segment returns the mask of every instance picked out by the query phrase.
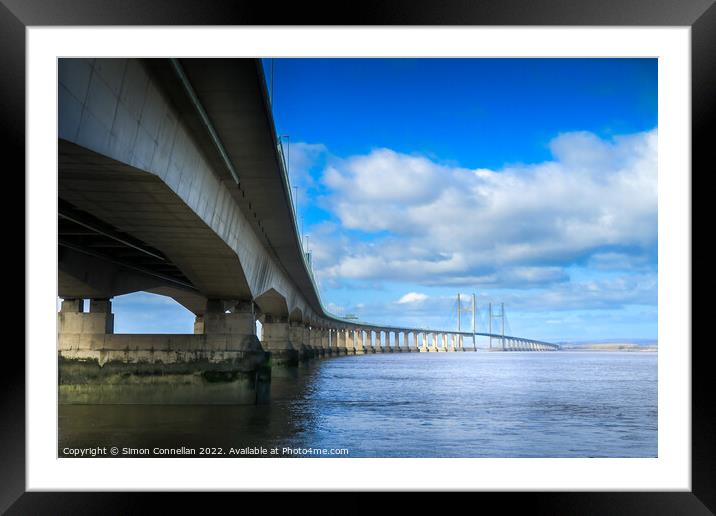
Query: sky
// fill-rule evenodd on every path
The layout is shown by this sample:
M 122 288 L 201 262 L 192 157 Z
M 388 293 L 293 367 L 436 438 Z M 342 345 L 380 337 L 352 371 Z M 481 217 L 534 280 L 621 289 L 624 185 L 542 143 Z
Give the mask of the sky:
M 457 323 L 457 293 L 462 294 L 462 327 L 471 327 L 471 294 L 477 293 L 477 331 L 488 329 L 488 303 L 505 306 L 506 333 L 547 341 L 657 339 L 657 60 L 650 59 L 264 59 L 264 70 L 271 93 L 276 126 L 288 151 L 290 180 L 295 189 L 301 225 L 324 306 L 337 315 L 357 315 L 362 321 L 453 330 Z M 172 301 L 143 293 L 114 298 L 116 331 L 191 331 L 193 316 Z

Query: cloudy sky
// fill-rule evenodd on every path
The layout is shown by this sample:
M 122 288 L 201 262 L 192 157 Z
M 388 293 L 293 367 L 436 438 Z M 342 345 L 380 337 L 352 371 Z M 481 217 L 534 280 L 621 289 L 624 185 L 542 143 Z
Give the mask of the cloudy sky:
M 477 293 L 478 332 L 487 329 L 487 303 L 505 303 L 508 333 L 540 339 L 565 340 L 657 338 L 657 62 L 647 59 L 279 59 L 263 61 L 269 82 L 273 71 L 274 114 L 278 130 L 290 141 L 290 181 L 298 190 L 298 210 L 324 304 L 337 315 L 354 314 L 365 320 L 390 324 L 455 328 L 458 292 L 464 295 L 466 311 L 471 293 Z M 191 331 L 191 316 L 182 309 L 141 294 L 115 299 L 118 331 L 146 330 L 151 321 L 131 323 L 118 312 L 143 313 L 142 303 L 159 303 L 182 331 Z M 471 324 L 467 310 L 462 321 Z

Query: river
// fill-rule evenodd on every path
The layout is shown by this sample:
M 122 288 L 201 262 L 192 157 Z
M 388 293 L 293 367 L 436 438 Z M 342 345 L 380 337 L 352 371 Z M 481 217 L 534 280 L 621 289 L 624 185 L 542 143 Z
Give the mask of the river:
M 657 352 L 608 352 L 562 351 L 557 352 L 492 352 L 377 354 L 319 359 L 272 378 L 270 404 L 253 406 L 219 406 L 63 405 L 59 407 L 59 456 L 67 456 L 63 449 L 109 446 L 133 448 L 120 456 L 165 455 L 167 449 L 203 450 L 223 457 L 230 454 L 270 456 L 270 449 L 280 449 L 279 455 L 373 457 L 657 457 Z

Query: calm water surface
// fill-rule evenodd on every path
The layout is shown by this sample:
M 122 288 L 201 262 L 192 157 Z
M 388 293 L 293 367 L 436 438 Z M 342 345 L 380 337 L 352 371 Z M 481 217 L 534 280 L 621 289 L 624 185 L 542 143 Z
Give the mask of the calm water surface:
M 132 447 L 236 447 L 347 448 L 349 457 L 657 457 L 657 354 L 645 352 L 562 352 L 458 353 L 434 354 L 423 353 L 352 356 L 316 360 L 288 375 L 272 378 L 270 406 L 61 406 L 59 413 L 59 448 L 105 446 Z

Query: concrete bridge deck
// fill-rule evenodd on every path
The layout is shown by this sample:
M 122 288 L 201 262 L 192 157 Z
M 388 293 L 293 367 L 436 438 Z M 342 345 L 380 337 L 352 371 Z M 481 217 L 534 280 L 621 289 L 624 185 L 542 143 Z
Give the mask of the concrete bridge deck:
M 68 399 L 91 399 L 83 385 L 132 384 L 167 382 L 192 383 L 246 380 L 251 385 L 266 365 L 292 365 L 304 358 L 334 354 L 403 351 L 461 350 L 471 333 L 382 326 L 343 319 L 325 310 L 301 245 L 287 173 L 275 129 L 260 60 L 249 59 L 60 59 L 58 69 L 58 295 L 65 300 L 58 315 L 61 380 Z M 113 333 L 112 297 L 141 290 L 172 297 L 196 315 L 193 335 L 117 335 Z M 496 335 L 507 349 L 556 350 L 553 344 Z M 256 320 L 262 323 L 262 340 L 256 336 Z M 83 312 L 82 299 L 90 299 L 89 312 Z

